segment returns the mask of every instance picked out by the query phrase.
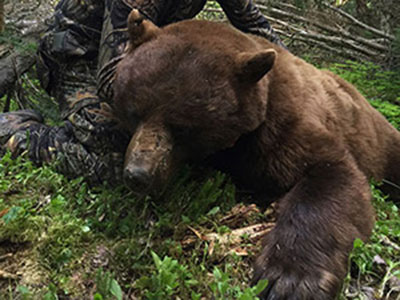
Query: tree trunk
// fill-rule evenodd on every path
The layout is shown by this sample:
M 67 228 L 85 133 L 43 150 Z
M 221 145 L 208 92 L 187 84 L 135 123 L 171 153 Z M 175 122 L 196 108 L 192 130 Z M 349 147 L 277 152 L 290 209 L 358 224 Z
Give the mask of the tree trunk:
M 4 7 L 4 0 L 0 0 L 0 33 L 4 31 L 5 24 Z

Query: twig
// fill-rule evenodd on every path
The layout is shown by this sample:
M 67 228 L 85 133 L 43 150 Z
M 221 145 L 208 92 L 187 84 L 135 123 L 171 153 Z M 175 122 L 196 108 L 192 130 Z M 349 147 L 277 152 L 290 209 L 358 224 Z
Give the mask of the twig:
M 387 245 L 392 247 L 393 248 L 398 251 L 400 251 L 400 246 L 393 242 L 386 236 L 384 236 L 382 240 L 383 243 Z
M 12 253 L 8 253 L 6 254 L 5 254 L 1 256 L 0 257 L 0 261 L 3 261 L 13 256 L 13 254 Z
M 4 271 L 0 270 L 0 278 L 3 279 L 10 279 L 14 280 L 18 279 L 18 276 L 14 274 Z

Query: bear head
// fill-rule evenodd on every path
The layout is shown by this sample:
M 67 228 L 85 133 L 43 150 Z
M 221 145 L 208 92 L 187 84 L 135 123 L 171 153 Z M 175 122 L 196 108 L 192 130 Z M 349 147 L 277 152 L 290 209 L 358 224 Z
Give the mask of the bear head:
M 130 40 L 125 56 L 118 66 L 114 83 L 114 106 L 116 115 L 131 133 L 132 137 L 125 155 L 124 178 L 129 187 L 136 192 L 147 193 L 153 188 L 162 186 L 171 175 L 172 171 L 183 162 L 202 159 L 216 152 L 233 146 L 241 136 L 254 130 L 265 121 L 269 78 L 265 75 L 272 69 L 276 56 L 276 51 L 272 49 L 265 49 L 252 38 L 226 25 L 196 20 L 184 21 L 160 28 L 142 17 L 137 10 L 133 10 L 128 19 L 128 31 Z

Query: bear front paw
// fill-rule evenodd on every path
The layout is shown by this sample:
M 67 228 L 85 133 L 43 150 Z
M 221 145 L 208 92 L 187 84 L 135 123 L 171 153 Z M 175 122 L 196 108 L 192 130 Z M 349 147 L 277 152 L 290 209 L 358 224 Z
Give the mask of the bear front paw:
M 322 269 L 309 271 L 301 270 L 301 266 L 298 271 L 293 269 L 284 270 L 280 267 L 271 267 L 265 266 L 261 268 L 256 268 L 253 282 L 256 283 L 262 279 L 268 279 L 268 285 L 264 291 L 259 295 L 260 299 L 267 300 L 326 300 L 335 299 L 339 291 L 341 280 L 334 274 L 328 271 Z

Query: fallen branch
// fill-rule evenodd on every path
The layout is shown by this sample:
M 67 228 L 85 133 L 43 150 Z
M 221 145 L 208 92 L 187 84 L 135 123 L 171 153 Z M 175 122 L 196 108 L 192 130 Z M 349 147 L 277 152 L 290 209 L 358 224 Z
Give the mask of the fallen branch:
M 370 26 L 360 21 L 354 17 L 340 9 L 332 5 L 325 3 L 323 5 L 328 8 L 336 12 L 349 20 L 360 27 L 369 31 L 375 34 L 390 40 L 390 41 L 394 41 L 395 37 L 394 36 Z
M 261 223 L 233 230 L 231 232 L 222 234 L 214 233 L 203 234 L 194 228 L 190 226 L 187 227 L 195 234 L 195 236 L 199 239 L 203 241 L 212 242 L 217 242 L 222 245 L 229 246 L 236 246 L 241 243 L 244 237 L 249 240 L 255 242 L 260 239 L 273 229 L 275 223 L 271 222 L 269 223 Z M 190 237 L 181 242 L 186 246 L 194 243 L 197 239 Z
M 203 240 L 208 241 L 217 241 L 221 244 L 226 245 L 231 245 L 240 244 L 245 236 L 249 240 L 255 241 L 259 240 L 264 236 L 270 231 L 272 230 L 276 223 L 261 223 L 233 230 L 229 233 L 222 234 L 214 233 L 210 233 L 203 236 Z
M 370 57 L 377 57 L 383 55 L 379 53 L 357 44 L 355 41 L 338 36 L 328 36 L 318 33 L 309 32 L 305 30 L 283 21 L 271 17 L 265 16 L 269 21 L 274 23 L 279 24 L 292 31 L 299 35 L 304 37 L 303 41 L 311 40 L 333 44 L 343 47 L 347 47 L 351 50 L 354 50 L 363 54 Z M 278 32 L 280 30 L 276 30 L 278 33 L 282 33 L 287 36 L 289 34 L 286 32 Z
M 358 26 L 368 31 L 391 41 L 392 41 L 396 40 L 394 36 L 383 31 L 368 25 L 362 22 L 351 15 L 347 13 L 341 9 L 332 5 L 327 2 L 323 2 L 322 5 L 327 8 L 333 11 L 341 16 L 345 18 L 353 24 Z M 264 6 L 264 8 L 269 9 L 270 7 L 268 1 L 262 0 L 258 0 L 257 2 L 259 7 Z M 298 10 L 297 8 L 292 6 L 293 5 L 284 5 L 288 8 Z
M 329 32 L 335 35 L 341 35 L 349 40 L 353 40 L 368 47 L 374 48 L 376 50 L 383 51 L 387 51 L 388 49 L 386 46 L 382 45 L 377 42 L 354 35 L 347 31 L 342 28 L 338 29 L 333 27 L 311 19 L 278 9 L 273 7 L 269 8 L 263 5 L 259 5 L 259 7 L 262 11 L 265 10 L 279 16 L 284 17 L 290 18 L 297 21 L 306 23 L 307 24 L 312 25 L 327 32 Z
M 314 46 L 320 49 L 326 50 L 328 52 L 339 56 L 342 57 L 355 60 L 359 60 L 362 58 L 366 59 L 366 57 L 357 53 L 346 50 L 344 50 L 340 48 L 331 47 L 325 43 L 301 36 L 295 34 L 293 35 L 288 34 L 284 31 L 276 30 L 278 34 L 283 35 L 281 36 L 286 36 L 292 41 L 298 41 L 310 46 Z

